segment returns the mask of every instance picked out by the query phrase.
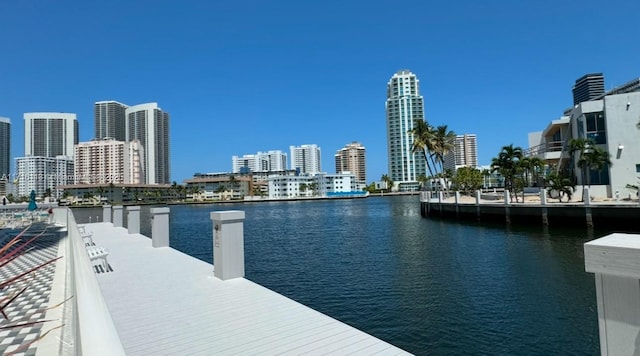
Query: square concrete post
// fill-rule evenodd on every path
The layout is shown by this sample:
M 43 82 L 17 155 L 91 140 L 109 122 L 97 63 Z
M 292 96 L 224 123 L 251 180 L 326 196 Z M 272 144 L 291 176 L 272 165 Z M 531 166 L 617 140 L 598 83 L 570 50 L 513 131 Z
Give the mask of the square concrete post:
M 126 208 L 127 212 L 127 228 L 129 234 L 140 234 L 140 210 L 141 210 L 140 206 L 129 206 Z
M 112 222 L 111 219 L 111 212 L 112 206 L 110 205 L 104 205 L 103 208 L 103 222 Z
M 150 209 L 151 213 L 152 225 L 152 247 L 169 247 L 170 240 L 169 237 L 169 215 L 170 209 L 167 207 L 162 207 L 160 208 L 154 208 Z
M 123 206 L 114 206 L 112 207 L 113 211 L 112 217 L 113 219 L 113 226 L 116 227 L 123 227 Z
M 584 187 L 583 185 L 583 190 L 582 195 L 584 203 L 587 206 L 591 205 L 590 193 L 589 192 L 589 187 Z
M 481 196 L 481 192 L 480 190 L 476 190 L 475 195 L 476 205 L 479 205 L 480 204 Z
M 210 213 L 210 217 L 213 222 L 213 246 L 214 276 L 222 280 L 244 277 L 244 247 L 243 224 L 245 216 L 245 211 L 219 211 Z
M 547 205 L 547 192 L 544 188 L 540 190 L 540 197 L 541 205 Z
M 507 190 L 505 190 L 504 193 L 504 203 L 505 205 L 509 205 L 510 203 L 510 192 Z
M 584 244 L 585 270 L 595 274 L 597 305 L 601 355 L 634 355 L 638 353 L 638 335 L 640 335 L 640 235 L 632 234 L 615 233 L 586 243 Z

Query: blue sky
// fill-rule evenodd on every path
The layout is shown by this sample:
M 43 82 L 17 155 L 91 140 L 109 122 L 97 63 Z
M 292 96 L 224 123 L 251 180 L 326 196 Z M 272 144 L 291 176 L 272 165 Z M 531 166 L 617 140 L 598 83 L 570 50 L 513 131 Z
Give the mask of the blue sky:
M 372 182 L 387 173 L 385 114 L 386 83 L 396 70 L 409 69 L 418 76 L 425 101 L 425 118 L 433 125 L 446 124 L 457 133 L 477 133 L 480 164 L 488 164 L 505 144 L 527 147 L 527 133 L 541 130 L 572 104 L 571 88 L 576 78 L 590 72 L 604 72 L 607 90 L 640 76 L 640 27 L 636 16 L 640 13 L 640 0 L 516 1 L 499 0 L 442 2 L 425 1 L 169 1 L 58 1 L 4 1 L 0 3 L 0 115 L 12 120 L 12 157 L 23 155 L 23 112 L 58 111 L 78 113 L 81 142 L 93 138 L 93 103 L 102 100 L 115 100 L 131 105 L 155 101 L 171 115 L 171 180 L 182 181 L 197 172 L 230 172 L 232 156 L 279 149 L 288 153 L 289 145 L 316 144 L 322 148 L 322 170 L 334 172 L 333 153 L 348 143 L 359 140 L 367 149 L 367 181 Z

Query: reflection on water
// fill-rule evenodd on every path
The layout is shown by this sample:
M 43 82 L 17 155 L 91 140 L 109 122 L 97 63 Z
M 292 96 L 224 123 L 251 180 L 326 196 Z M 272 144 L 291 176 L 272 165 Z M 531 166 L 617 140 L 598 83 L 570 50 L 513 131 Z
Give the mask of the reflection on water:
M 212 262 L 212 233 L 209 212 L 224 210 L 245 210 L 245 257 L 247 278 L 415 354 L 515 354 L 519 355 L 564 354 L 599 354 L 597 316 L 593 275 L 584 272 L 583 243 L 591 239 L 603 236 L 605 232 L 566 229 L 478 224 L 421 218 L 417 196 L 373 197 L 349 200 L 222 204 L 187 206 L 171 206 L 171 246 L 207 262 Z M 148 209 L 143 209 L 143 221 L 148 222 Z

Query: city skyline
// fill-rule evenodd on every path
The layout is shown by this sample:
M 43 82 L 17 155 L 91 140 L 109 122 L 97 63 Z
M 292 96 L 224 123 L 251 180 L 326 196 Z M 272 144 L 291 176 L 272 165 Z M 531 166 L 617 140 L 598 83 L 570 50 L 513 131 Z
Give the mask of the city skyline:
M 334 152 L 348 142 L 357 141 L 367 147 L 367 180 L 375 181 L 388 172 L 383 87 L 392 74 L 407 67 L 420 78 L 426 120 L 433 125 L 445 125 L 458 134 L 469 132 L 477 133 L 479 165 L 487 165 L 505 144 L 527 147 L 527 134 L 561 116 L 564 109 L 573 106 L 572 88 L 576 79 L 587 73 L 604 73 L 607 90 L 640 76 L 637 46 L 625 43 L 639 34 L 634 15 L 640 11 L 638 2 L 616 1 L 608 4 L 587 0 L 578 7 L 568 2 L 516 4 L 502 0 L 480 5 L 469 1 L 454 4 L 410 2 L 412 11 L 389 17 L 391 3 L 383 1 L 362 5 L 332 1 L 308 4 L 298 2 L 188 3 L 178 5 L 140 0 L 129 5 L 125 13 L 118 4 L 5 2 L 0 7 L 1 12 L 14 15 L 5 19 L 6 35 L 0 45 L 6 56 L 0 57 L 0 116 L 11 119 L 11 172 L 15 173 L 13 158 L 23 156 L 23 113 L 37 111 L 76 112 L 80 127 L 80 142 L 94 137 L 94 103 L 98 100 L 116 100 L 126 103 L 158 102 L 172 115 L 171 138 L 171 179 L 180 182 L 198 172 L 229 172 L 229 158 L 238 153 L 285 149 L 298 142 L 312 142 L 323 148 L 323 161 L 331 163 Z M 598 26 L 574 26 L 586 19 L 598 18 Z M 143 15 L 153 8 L 152 19 Z

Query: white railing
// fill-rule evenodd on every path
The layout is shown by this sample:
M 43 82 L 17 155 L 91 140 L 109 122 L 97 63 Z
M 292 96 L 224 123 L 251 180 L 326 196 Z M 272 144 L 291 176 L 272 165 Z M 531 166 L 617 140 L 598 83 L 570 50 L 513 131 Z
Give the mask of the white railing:
M 67 228 L 70 258 L 70 269 L 72 288 L 75 296 L 72 300 L 74 304 L 72 321 L 75 325 L 71 328 L 75 331 L 76 354 L 85 355 L 125 355 L 124 349 L 119 337 L 108 309 L 101 292 L 95 273 L 86 250 L 84 242 L 80 235 L 76 221 L 70 209 L 66 208 L 57 208 L 55 214 L 57 223 L 66 218 L 65 224 Z

